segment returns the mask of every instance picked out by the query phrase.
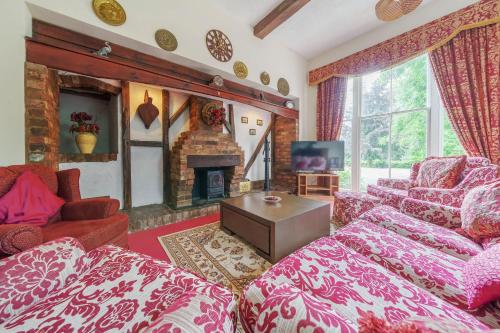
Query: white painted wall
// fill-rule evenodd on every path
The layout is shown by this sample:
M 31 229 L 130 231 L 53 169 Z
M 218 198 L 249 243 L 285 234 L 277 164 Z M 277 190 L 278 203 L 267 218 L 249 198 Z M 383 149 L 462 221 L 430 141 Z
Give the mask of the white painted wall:
M 308 61 L 308 70 L 314 69 L 341 59 L 352 54 L 394 37 L 453 12 L 477 2 L 477 0 L 442 0 L 429 3 L 422 10 L 413 12 L 395 21 L 386 24 L 365 34 L 326 52 Z M 302 115 L 301 122 L 302 126 L 306 127 L 303 131 L 303 138 L 316 139 L 316 106 L 317 86 L 306 87 L 307 91 L 303 94 L 306 98 L 305 105 L 303 109 L 307 111 Z

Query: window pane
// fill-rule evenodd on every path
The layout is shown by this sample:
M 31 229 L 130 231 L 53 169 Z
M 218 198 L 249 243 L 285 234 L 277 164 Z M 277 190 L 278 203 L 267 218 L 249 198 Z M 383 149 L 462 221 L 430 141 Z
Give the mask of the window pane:
M 392 92 L 393 100 L 392 111 L 397 111 L 419 109 L 427 107 L 427 56 L 425 55 L 405 63 L 392 69 Z
M 449 120 L 446 110 L 442 109 L 444 114 L 443 119 L 443 156 L 451 156 L 462 155 L 466 154 L 463 147 L 459 141 L 455 132 Z
M 344 121 L 349 120 L 351 120 L 353 116 L 353 97 L 354 99 L 353 92 L 353 79 L 351 78 L 349 79 L 348 79 L 346 95 L 345 107 L 344 116 Z
M 390 112 L 390 79 L 391 71 L 385 71 L 383 72 L 377 72 L 362 77 L 362 115 L 372 115 Z
M 399 114 L 394 114 L 392 117 L 391 140 L 391 178 L 409 178 L 411 165 L 416 162 L 423 160 L 426 155 L 426 139 L 427 119 L 426 110 Z
M 377 178 L 385 178 L 389 177 L 388 149 L 389 145 L 389 116 L 376 117 L 378 118 L 364 119 L 361 122 L 361 172 L 360 187 L 362 191 L 366 190 L 368 184 L 376 184 Z
M 340 187 L 343 189 L 352 189 L 351 173 L 352 167 L 352 156 L 351 152 L 352 138 L 352 123 L 350 120 L 343 122 L 340 140 L 344 141 L 345 149 L 345 158 L 344 160 L 345 164 L 344 171 L 339 172 L 340 180 Z

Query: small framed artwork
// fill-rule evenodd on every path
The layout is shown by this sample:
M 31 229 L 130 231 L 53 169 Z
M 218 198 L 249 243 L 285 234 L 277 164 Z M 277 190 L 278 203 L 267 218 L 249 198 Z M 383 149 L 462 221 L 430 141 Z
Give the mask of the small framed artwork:
M 249 129 L 249 134 L 252 135 L 256 135 L 256 129 Z
M 248 117 L 241 117 L 241 123 L 248 124 Z
M 263 120 L 261 119 L 257 119 L 256 123 L 257 123 L 258 126 L 263 126 Z

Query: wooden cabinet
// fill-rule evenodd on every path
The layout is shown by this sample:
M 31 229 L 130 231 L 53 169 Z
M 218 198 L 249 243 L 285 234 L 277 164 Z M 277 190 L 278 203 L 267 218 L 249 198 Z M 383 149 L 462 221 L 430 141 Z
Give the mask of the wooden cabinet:
M 339 191 L 339 176 L 335 174 L 331 174 L 299 173 L 297 176 L 297 180 L 298 196 L 333 196 L 335 192 Z

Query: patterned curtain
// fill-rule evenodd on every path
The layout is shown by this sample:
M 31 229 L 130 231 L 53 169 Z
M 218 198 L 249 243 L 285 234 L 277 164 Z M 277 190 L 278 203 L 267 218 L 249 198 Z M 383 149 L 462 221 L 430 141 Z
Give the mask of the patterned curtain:
M 461 143 L 470 156 L 481 156 L 489 158 L 495 164 L 500 164 L 500 110 L 499 106 L 500 92 L 500 25 L 498 23 L 466 30 L 461 32 L 446 44 L 430 52 L 430 58 L 432 66 L 438 85 L 439 90 L 453 127 Z
M 318 85 L 317 98 L 317 139 L 321 141 L 326 141 L 337 140 L 340 138 L 342 122 L 344 113 L 346 92 L 347 90 L 347 78 L 343 77 L 334 77 L 322 82 Z

